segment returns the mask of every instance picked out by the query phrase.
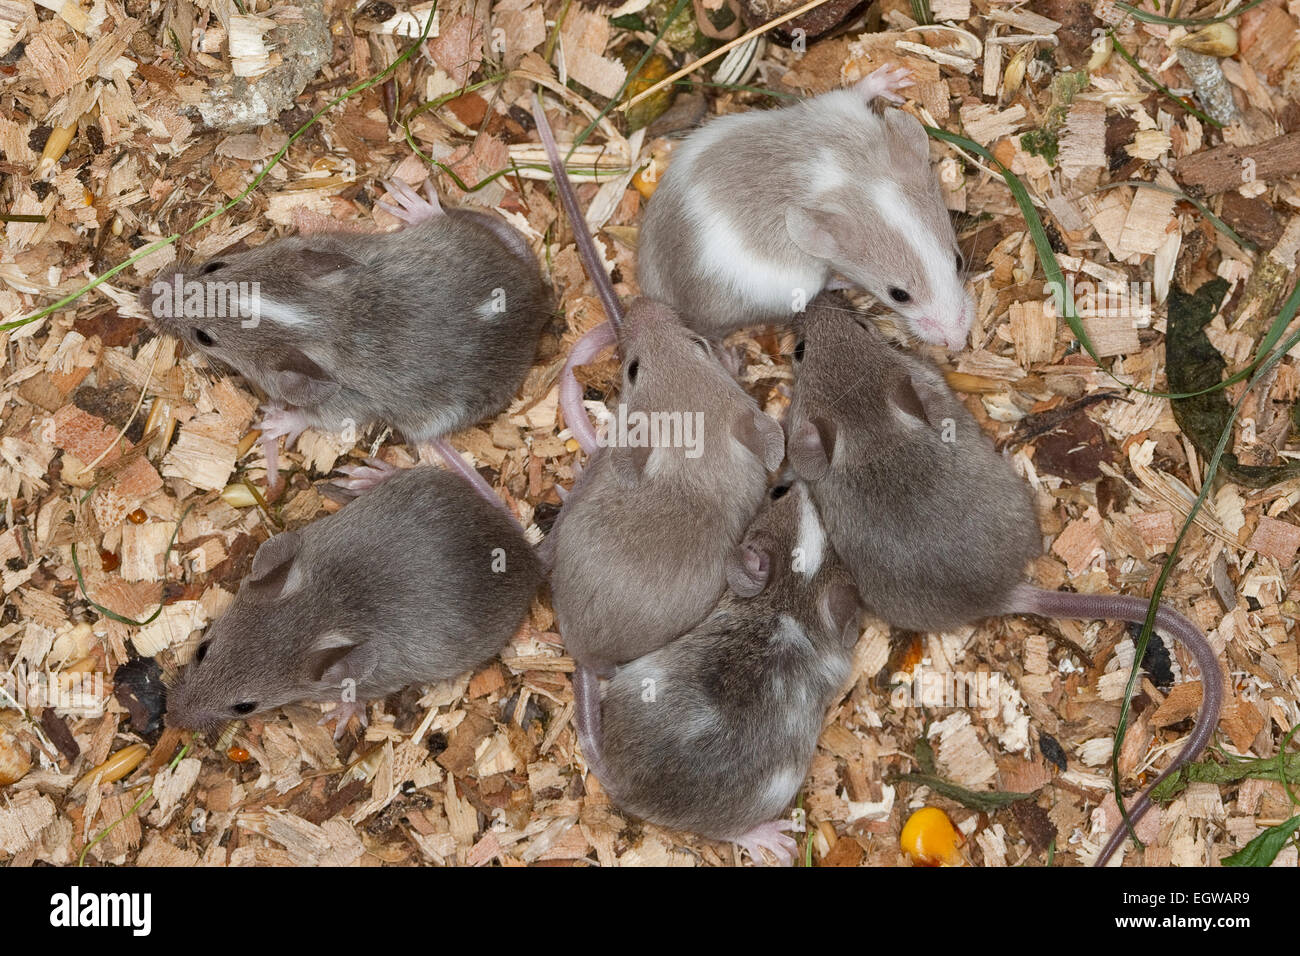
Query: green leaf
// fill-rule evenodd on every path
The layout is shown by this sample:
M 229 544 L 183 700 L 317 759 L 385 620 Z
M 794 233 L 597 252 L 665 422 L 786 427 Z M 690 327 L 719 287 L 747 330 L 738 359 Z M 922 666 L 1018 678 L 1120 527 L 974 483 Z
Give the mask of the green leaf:
M 1234 867 L 1266 867 L 1270 865 L 1300 827 L 1300 814 L 1281 824 L 1268 828 L 1249 842 L 1245 847 L 1221 861 L 1223 866 Z
M 1222 380 L 1226 364 L 1203 330 L 1214 317 L 1228 289 L 1228 282 L 1222 278 L 1214 278 L 1189 295 L 1175 285 L 1170 290 L 1168 301 L 1168 326 L 1166 342 L 1166 374 L 1172 392 L 1191 395 L 1170 402 L 1178 426 L 1190 439 L 1202 456 L 1209 457 L 1223 431 L 1231 426 L 1232 408 L 1222 391 L 1207 391 Z M 1222 455 L 1222 467 L 1233 480 L 1253 488 L 1265 487 L 1300 474 L 1300 462 L 1271 466 L 1243 465 L 1232 452 Z
M 1002 791 L 974 791 L 931 774 L 915 773 L 907 773 L 891 778 L 893 782 L 904 781 L 926 786 L 943 796 L 953 800 L 968 808 L 981 812 L 990 813 L 1020 801 L 1033 798 L 1035 793 L 1021 793 Z

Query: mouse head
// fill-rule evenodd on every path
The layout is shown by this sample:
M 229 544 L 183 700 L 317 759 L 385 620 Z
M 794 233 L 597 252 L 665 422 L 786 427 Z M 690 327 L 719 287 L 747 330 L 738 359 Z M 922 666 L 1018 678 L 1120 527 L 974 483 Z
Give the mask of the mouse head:
M 140 292 L 140 300 L 151 325 L 160 332 L 180 339 L 210 359 L 233 368 L 266 390 L 276 402 L 298 406 L 319 404 L 341 388 L 308 353 L 309 348 L 323 358 L 319 341 L 327 337 L 322 329 L 321 303 L 338 297 L 363 266 L 326 237 L 291 238 L 249 250 L 216 257 L 202 263 L 177 263 L 162 272 Z
M 620 345 L 623 356 L 623 394 L 625 403 L 632 404 L 635 396 L 665 389 L 674 389 L 677 383 L 684 380 L 698 381 L 701 375 L 711 379 L 727 376 L 714 356 L 708 341 L 686 328 L 675 311 L 661 302 L 642 297 L 634 301 L 628 309 L 619 332 Z
M 901 110 L 888 109 L 880 116 L 885 130 L 883 144 L 875 143 L 872 153 L 887 163 L 888 175 L 868 169 L 858 174 L 864 164 L 861 142 L 852 138 L 834 145 L 828 164 L 830 186 L 804 202 L 787 206 L 785 216 L 788 238 L 805 254 L 828 263 L 830 267 L 902 315 L 911 331 L 924 341 L 957 350 L 965 344 L 975 310 L 965 282 L 965 264 L 937 180 L 930 166 L 927 136 L 920 122 Z
M 804 626 L 806 632 L 823 634 L 849 648 L 858 640 L 860 601 L 851 577 L 833 549 L 806 486 L 798 480 L 778 482 L 769 492 L 769 498 L 728 560 L 726 572 L 730 591 L 742 601 L 765 601 L 782 610 Z
M 845 442 L 854 445 L 848 456 L 896 454 L 901 445 L 926 458 L 925 448 L 952 449 L 959 427 L 964 437 L 969 417 L 937 369 L 889 343 L 869 316 L 829 304 L 839 297 L 822 296 L 796 322 L 793 355 L 796 385 L 788 423 L 787 457 L 796 475 L 807 483 L 823 480 Z
M 328 610 L 322 606 L 327 597 L 314 588 L 297 559 L 303 540 L 297 532 L 284 532 L 269 539 L 257 552 L 252 568 L 230 609 L 209 627 L 191 660 L 167 695 L 167 725 L 213 733 L 228 721 L 267 711 L 295 701 L 338 699 L 343 674 L 352 675 L 349 657 L 356 653 L 357 639 L 328 626 Z M 310 599 L 295 599 L 299 595 L 314 594 Z

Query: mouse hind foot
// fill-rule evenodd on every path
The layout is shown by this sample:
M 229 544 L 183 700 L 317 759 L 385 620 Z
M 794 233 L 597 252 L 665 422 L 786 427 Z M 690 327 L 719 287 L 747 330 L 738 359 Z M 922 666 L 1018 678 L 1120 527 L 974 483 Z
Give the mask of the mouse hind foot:
M 759 825 L 731 841 L 747 853 L 757 865 L 769 865 L 761 851 L 767 850 L 780 866 L 792 866 L 798 851 L 797 842 L 785 832 L 793 829 L 794 823 L 787 819 L 780 819 Z
M 878 97 L 897 104 L 904 100 L 895 92 L 914 83 L 913 73 L 905 67 L 886 65 L 880 67 L 856 83 L 855 88 L 862 97 L 864 102 L 869 103 Z
M 427 183 L 426 192 L 427 199 L 422 197 L 407 184 L 397 179 L 380 181 L 390 195 L 400 204 L 396 206 L 379 200 L 375 205 L 394 216 L 412 225 L 418 224 L 443 215 L 444 211 L 433 188 L 431 181 Z
M 339 466 L 335 470 L 348 477 L 335 480 L 331 483 L 355 496 L 371 490 L 392 478 L 400 469 L 378 458 L 366 457 L 363 464 Z

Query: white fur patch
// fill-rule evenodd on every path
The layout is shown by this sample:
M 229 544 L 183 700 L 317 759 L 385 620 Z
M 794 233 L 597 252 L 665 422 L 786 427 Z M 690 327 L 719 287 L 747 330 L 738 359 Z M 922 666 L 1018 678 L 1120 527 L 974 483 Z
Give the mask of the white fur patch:
M 724 218 L 723 211 L 708 208 L 702 197 L 696 196 L 700 213 L 694 217 L 701 249 L 700 262 L 701 270 L 726 282 L 738 295 L 756 303 L 759 307 L 776 312 L 790 311 L 796 303 L 795 294 L 800 293 L 802 299 L 810 299 L 821 289 L 826 277 L 825 267 L 815 264 L 803 267 L 784 267 L 760 257 L 745 244 L 740 234 Z
M 793 799 L 804 779 L 804 774 L 801 769 L 788 765 L 781 768 L 770 777 L 764 788 L 762 802 L 765 808 L 770 808 L 769 813 L 774 814 L 781 812 Z
M 799 522 L 799 535 L 796 545 L 796 554 L 800 561 L 803 575 L 809 579 L 816 575 L 824 560 L 826 544 L 825 532 L 815 508 L 808 494 L 801 494 L 801 500 Z
M 878 180 L 869 187 L 871 200 L 883 219 L 896 225 L 897 230 L 912 249 L 925 271 L 927 288 L 923 290 L 909 290 L 917 306 L 933 313 L 932 317 L 942 325 L 949 325 L 955 316 L 960 315 L 966 294 L 955 274 L 954 254 L 946 244 L 938 245 L 922 230 L 912 225 L 920 221 L 914 206 L 906 199 L 896 184 L 887 180 Z
M 268 321 L 283 327 L 298 327 L 311 323 L 311 315 L 295 307 L 260 297 L 256 317 L 260 321 Z

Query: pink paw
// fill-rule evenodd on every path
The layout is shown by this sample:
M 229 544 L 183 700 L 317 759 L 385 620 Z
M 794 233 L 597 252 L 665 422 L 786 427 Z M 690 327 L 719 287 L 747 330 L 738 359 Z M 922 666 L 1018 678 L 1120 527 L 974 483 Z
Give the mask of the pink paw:
M 877 97 L 881 97 L 894 103 L 902 103 L 902 98 L 896 91 L 913 84 L 913 76 L 910 70 L 905 67 L 885 65 L 880 67 L 856 83 L 856 88 L 865 102 L 869 102 Z
M 300 411 L 286 409 L 277 405 L 263 405 L 261 409 L 263 416 L 261 421 L 255 426 L 261 433 L 259 445 L 266 460 L 268 487 L 272 489 L 279 487 L 278 448 L 278 440 L 284 436 L 286 451 L 292 447 L 302 432 L 308 427 L 308 423 Z
M 379 208 L 408 223 L 414 225 L 442 215 L 443 210 L 430 182 L 426 182 L 426 194 L 428 199 L 423 198 L 408 185 L 397 179 L 381 182 L 391 197 L 397 199 L 398 207 L 383 201 L 375 203 Z
M 367 457 L 364 465 L 352 465 L 340 466 L 335 470 L 349 477 L 334 480 L 333 484 L 353 494 L 360 494 L 373 489 L 388 480 L 400 470 L 396 467 L 380 459 Z
M 342 738 L 353 715 L 358 718 L 363 729 L 368 726 L 368 716 L 364 704 L 354 702 L 341 702 L 331 711 L 323 716 L 318 723 L 318 727 L 337 720 L 333 737 L 336 742 Z
M 796 841 L 784 832 L 793 829 L 794 825 L 791 820 L 783 819 L 758 825 L 743 836 L 733 839 L 734 843 L 749 854 L 756 864 L 767 865 L 765 857 L 760 853 L 766 849 L 780 866 L 791 866 L 799 849 Z

